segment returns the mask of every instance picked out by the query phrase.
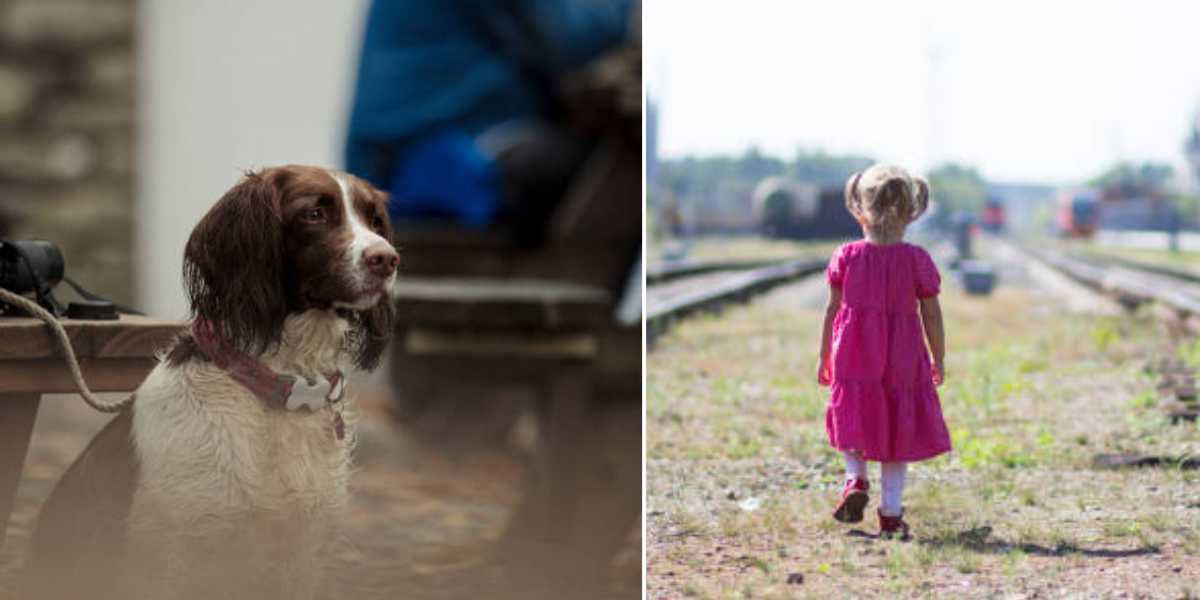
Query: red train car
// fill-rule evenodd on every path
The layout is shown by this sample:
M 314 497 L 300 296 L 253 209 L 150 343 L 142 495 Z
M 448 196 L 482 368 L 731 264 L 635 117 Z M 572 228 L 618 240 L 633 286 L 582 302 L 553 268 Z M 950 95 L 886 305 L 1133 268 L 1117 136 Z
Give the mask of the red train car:
M 1056 221 L 1059 235 L 1063 237 L 1076 238 L 1091 238 L 1097 230 L 1099 225 L 1101 204 L 1098 194 L 1088 191 L 1070 191 L 1063 192 L 1058 196 L 1057 205 Z
M 988 199 L 981 210 L 980 217 L 980 225 L 983 230 L 993 233 L 1001 233 L 1005 231 L 1007 227 L 1007 214 L 1006 209 L 1003 203 L 996 199 Z

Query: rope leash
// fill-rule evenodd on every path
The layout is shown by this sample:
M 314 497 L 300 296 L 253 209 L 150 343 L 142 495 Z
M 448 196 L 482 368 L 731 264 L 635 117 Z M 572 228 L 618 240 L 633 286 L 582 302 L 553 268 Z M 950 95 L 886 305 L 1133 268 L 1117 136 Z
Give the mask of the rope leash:
M 64 359 L 67 363 L 71 376 L 85 402 L 94 409 L 103 413 L 116 413 L 122 411 L 132 403 L 135 397 L 134 393 L 110 403 L 99 399 L 93 394 L 84 381 L 77 359 L 71 346 L 69 338 L 62 324 L 49 312 L 29 299 L 4 289 L 0 287 L 0 300 L 22 309 L 28 314 L 41 320 L 50 326 Z

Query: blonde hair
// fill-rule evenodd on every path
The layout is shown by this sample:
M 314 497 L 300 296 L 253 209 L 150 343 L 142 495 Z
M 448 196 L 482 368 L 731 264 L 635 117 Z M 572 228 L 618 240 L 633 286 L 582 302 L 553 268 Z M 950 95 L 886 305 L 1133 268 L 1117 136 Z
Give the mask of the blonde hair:
M 928 209 L 929 187 L 925 179 L 910 176 L 905 170 L 895 166 L 877 164 L 852 175 L 846 183 L 845 198 L 847 209 L 867 228 L 894 234 L 920 217 Z

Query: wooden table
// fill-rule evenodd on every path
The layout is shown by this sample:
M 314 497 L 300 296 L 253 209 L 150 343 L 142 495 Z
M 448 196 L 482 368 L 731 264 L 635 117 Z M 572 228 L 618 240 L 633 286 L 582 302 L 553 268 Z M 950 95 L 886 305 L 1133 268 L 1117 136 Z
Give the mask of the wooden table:
M 77 391 L 49 327 L 40 320 L 24 317 L 0 316 L 0 550 L 2 550 L 12 505 L 20 478 L 41 395 L 45 393 L 73 393 Z M 97 321 L 62 319 L 87 384 L 94 392 L 120 392 L 133 390 L 142 382 L 153 366 L 153 353 L 164 346 L 183 327 L 183 323 L 146 317 L 123 315 L 119 320 Z

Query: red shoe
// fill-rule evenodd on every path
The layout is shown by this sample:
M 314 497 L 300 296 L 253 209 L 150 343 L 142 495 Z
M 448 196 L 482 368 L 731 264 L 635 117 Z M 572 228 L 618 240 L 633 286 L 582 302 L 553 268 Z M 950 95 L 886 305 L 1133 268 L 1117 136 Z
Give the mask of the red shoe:
M 887 516 L 883 515 L 880 508 L 878 514 L 880 525 L 880 533 L 879 535 L 881 539 L 892 539 L 898 536 L 898 540 L 905 541 L 910 540 L 909 528 L 908 524 L 903 520 L 903 509 L 901 515 L 893 516 Z
M 868 490 L 870 484 L 864 479 L 848 479 L 843 490 L 840 501 L 833 514 L 834 518 L 838 521 L 846 523 L 856 523 L 862 521 L 864 509 L 869 500 Z

